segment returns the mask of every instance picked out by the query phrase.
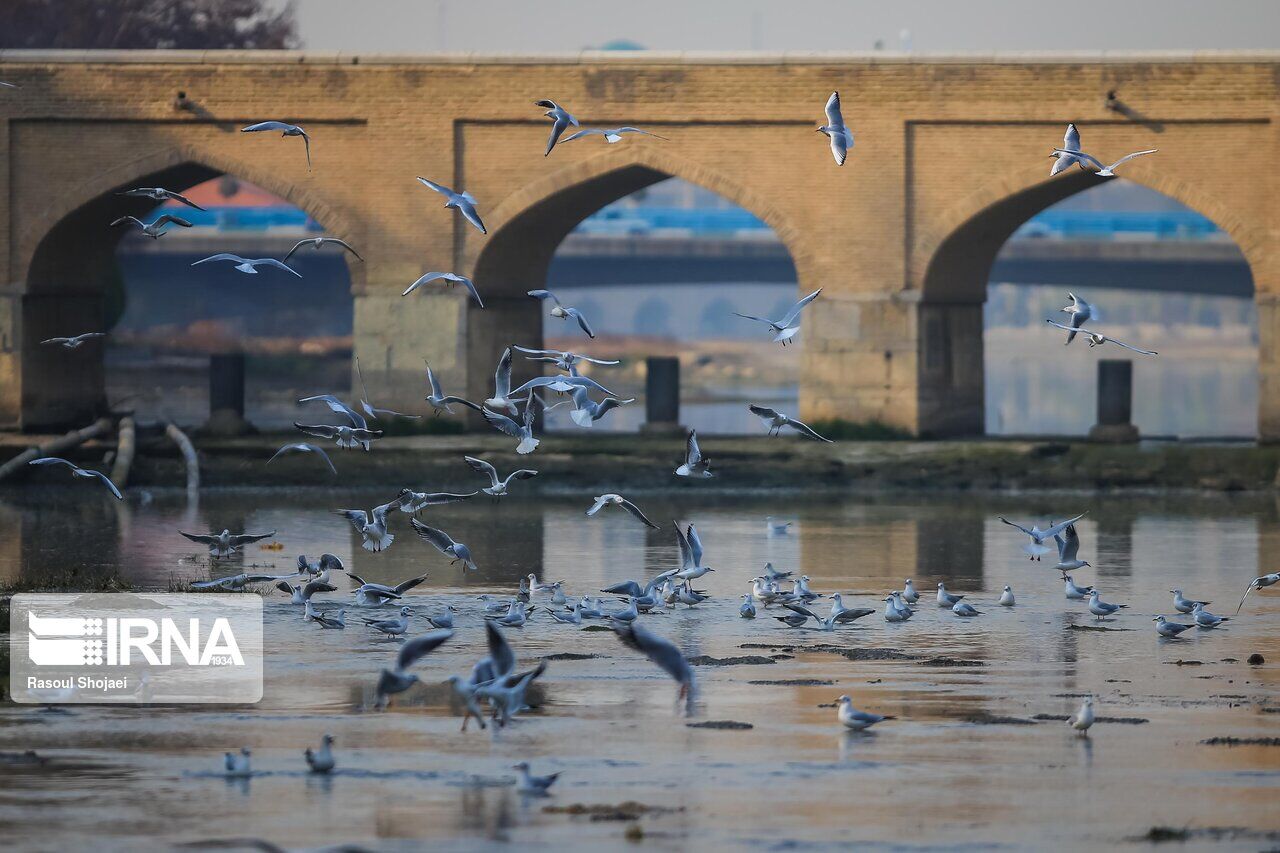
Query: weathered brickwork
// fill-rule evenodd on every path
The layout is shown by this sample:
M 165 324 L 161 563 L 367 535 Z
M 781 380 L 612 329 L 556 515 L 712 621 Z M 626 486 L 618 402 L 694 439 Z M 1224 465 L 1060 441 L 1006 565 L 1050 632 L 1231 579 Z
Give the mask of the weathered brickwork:
M 1049 150 L 1070 120 L 1081 128 L 1086 150 L 1105 158 L 1152 146 L 1161 153 L 1127 164 L 1122 173 L 1210 216 L 1236 240 L 1251 265 L 1258 294 L 1261 374 L 1260 433 L 1280 439 L 1280 219 L 1277 214 L 1276 121 L 1280 55 L 988 57 L 904 61 L 869 57 L 699 57 L 647 54 L 534 59 L 348 57 L 313 54 L 147 52 L 98 54 L 0 52 L 0 78 L 23 86 L 0 94 L 0 423 L 31 428 L 82 421 L 102 399 L 102 365 L 69 364 L 35 343 L 45 335 L 91 325 L 100 312 L 105 265 L 120 235 L 106 226 L 122 202 L 109 194 L 123 186 L 162 185 L 178 190 L 218 173 L 232 173 L 288 199 L 360 249 L 368 263 L 351 263 L 357 351 L 367 374 L 379 373 L 389 404 L 408 405 L 422 398 L 422 360 L 427 357 L 449 387 L 484 391 L 502 345 L 540 341 L 539 308 L 519 294 L 543 283 L 554 245 L 583 217 L 625 194 L 673 174 L 707 187 L 760 216 L 776 230 L 794 257 L 802 291 L 825 289 L 806 317 L 801 415 L 885 421 L 926 435 L 982 431 L 982 304 L 988 267 L 1003 240 L 1031 214 L 1099 180 L 1079 173 L 1048 181 Z M 531 101 L 555 98 L 589 125 L 637 124 L 671 139 L 631 137 L 613 147 L 588 138 L 543 154 L 548 125 Z M 816 128 L 831 90 L 838 89 L 857 142 L 845 168 L 837 168 Z M 429 268 L 474 274 L 489 307 L 480 312 L 458 291 L 398 296 L 407 284 Z M 490 234 L 473 230 L 412 178 L 419 174 L 475 194 Z M 308 173 L 300 140 L 238 133 L 238 126 L 270 117 L 300 123 L 313 135 L 314 170 Z

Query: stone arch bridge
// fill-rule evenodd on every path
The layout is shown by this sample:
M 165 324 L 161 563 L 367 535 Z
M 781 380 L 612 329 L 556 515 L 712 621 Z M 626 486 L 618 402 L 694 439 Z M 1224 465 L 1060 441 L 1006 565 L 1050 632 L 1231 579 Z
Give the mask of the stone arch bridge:
M 147 209 L 112 194 L 129 186 L 160 185 L 179 191 L 223 172 L 242 177 L 294 203 L 361 250 L 368 263 L 351 263 L 356 351 L 385 404 L 402 408 L 422 399 L 424 357 L 451 387 L 482 398 L 502 346 L 541 341 L 540 307 L 522 293 L 543 283 L 554 249 L 580 220 L 618 198 L 672 175 L 708 187 L 772 225 L 793 258 L 802 292 L 821 287 L 824 295 L 805 316 L 801 416 L 891 423 L 926 437 L 983 432 L 982 306 L 990 264 L 1005 238 L 1034 213 L 1103 179 L 1073 170 L 1050 181 L 1048 153 L 1069 121 L 1081 127 L 1086 149 L 1104 157 L 1152 147 L 1161 153 L 1126 164 L 1124 174 L 1210 216 L 1234 239 L 1251 267 L 1260 322 L 1260 436 L 1280 439 L 1280 343 L 1276 296 L 1280 289 L 1279 54 L 1012 56 L 929 58 L 588 53 L 572 57 L 378 57 L 272 52 L 0 52 L 0 78 L 22 86 L 0 91 L 0 423 L 31 429 L 83 422 L 104 404 L 101 348 L 75 358 L 38 340 L 100 325 L 106 276 L 119 232 L 106 226 L 117 214 Z M 542 154 L 549 126 L 532 100 L 555 98 L 590 126 L 641 125 L 671 140 L 631 137 L 612 147 L 590 138 Z M 838 89 L 858 142 L 845 168 L 837 168 L 816 128 L 828 93 Z M 458 290 L 398 295 L 420 273 L 434 268 L 474 276 L 488 307 L 478 311 Z M 489 229 L 486 237 L 470 227 L 413 179 L 418 174 L 472 192 Z M 314 169 L 308 172 L 298 140 L 238 133 L 238 127 L 270 117 L 302 124 L 313 136 Z

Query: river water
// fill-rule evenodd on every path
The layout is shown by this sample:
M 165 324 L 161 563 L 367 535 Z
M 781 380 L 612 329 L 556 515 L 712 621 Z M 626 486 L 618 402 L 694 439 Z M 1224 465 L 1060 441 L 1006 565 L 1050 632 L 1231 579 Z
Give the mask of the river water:
M 416 632 L 430 629 L 422 615 L 450 603 L 460 608 L 456 636 L 417 668 L 424 682 L 380 713 L 369 708 L 370 686 L 397 649 L 360 626 L 361 609 L 351 608 L 346 631 L 320 631 L 278 592 L 265 590 L 265 699 L 253 707 L 73 707 L 66 713 L 0 704 L 0 753 L 36 749 L 47 765 L 0 761 L 0 830 L 11 850 L 164 849 L 173 841 L 256 836 L 297 849 L 351 842 L 377 850 L 488 849 L 516 843 L 530 849 L 624 849 L 631 821 L 593 820 L 554 809 L 635 802 L 656 809 L 637 821 L 644 843 L 658 849 L 826 849 L 856 843 L 867 849 L 1097 849 L 1118 847 L 1160 825 L 1191 831 L 1186 848 L 1265 849 L 1280 841 L 1280 747 L 1203 745 L 1212 737 L 1263 738 L 1280 736 L 1280 594 L 1251 595 L 1243 614 L 1223 628 L 1162 642 L 1149 620 L 1170 610 L 1175 585 L 1231 616 L 1249 578 L 1274 568 L 1280 511 L 1270 499 L 1017 496 L 806 500 L 799 494 L 730 497 L 691 490 L 633 497 L 666 529 L 652 532 L 618 511 L 587 519 L 588 495 L 524 496 L 438 508 L 428 518 L 471 547 L 480 569 L 465 575 L 414 537 L 404 516 L 394 518 L 395 543 L 382 554 L 363 552 L 346 521 L 325 511 L 385 502 L 389 493 L 297 490 L 211 491 L 193 508 L 171 491 L 111 504 L 85 489 L 30 489 L 0 494 L 0 584 L 96 587 L 114 574 L 136 588 L 170 588 L 211 575 L 207 556 L 175 529 L 277 530 L 282 552 L 257 547 L 213 568 L 213 575 L 291 566 L 297 554 L 334 553 L 366 580 L 394 582 L 425 572 L 429 580 L 411 592 Z M 523 666 L 549 654 L 591 657 L 551 660 L 536 709 L 502 732 L 461 731 L 440 683 L 486 653 L 477 595 L 509 593 L 523 574 L 563 580 L 572 596 L 627 578 L 642 579 L 677 563 L 671 518 L 696 522 L 715 571 L 696 582 L 713 597 L 698 608 L 642 617 L 646 627 L 675 641 L 687 655 L 755 656 L 759 663 L 697 667 L 698 699 L 691 717 L 677 712 L 673 683 L 607 633 L 554 623 L 542 612 L 508 636 Z M 766 561 L 809 574 L 815 592 L 844 592 L 846 605 L 877 608 L 875 614 L 831 633 L 786 628 L 766 609 L 753 622 L 738 617 L 739 596 Z M 1083 510 L 1081 556 L 1097 566 L 1076 576 L 1129 609 L 1099 625 L 1079 602 L 1066 601 L 1056 571 L 1025 559 L 1018 535 L 995 517 L 1060 517 Z M 882 621 L 880 598 L 910 576 L 926 595 L 915 619 L 899 626 Z M 844 692 L 861 708 L 895 716 L 865 736 L 842 732 L 829 705 Z M 1085 692 L 1096 696 L 1099 715 L 1147 722 L 1099 722 L 1086 740 L 1041 715 L 1070 715 Z M 307 775 L 300 752 L 326 732 L 335 735 L 338 770 L 327 779 Z M 516 794 L 512 763 L 563 774 L 548 799 Z M 928 594 L 941 580 L 984 612 L 968 621 L 935 606 Z M 252 747 L 254 778 L 230 782 L 220 775 L 223 751 Z M 795 521 L 787 536 L 766 536 L 767 514 Z M 750 723 L 751 730 L 691 728 L 689 723 L 728 720 Z M 1005 583 L 1018 595 L 1013 609 L 994 603 Z M 335 605 L 352 597 L 341 580 L 340 592 L 319 596 Z

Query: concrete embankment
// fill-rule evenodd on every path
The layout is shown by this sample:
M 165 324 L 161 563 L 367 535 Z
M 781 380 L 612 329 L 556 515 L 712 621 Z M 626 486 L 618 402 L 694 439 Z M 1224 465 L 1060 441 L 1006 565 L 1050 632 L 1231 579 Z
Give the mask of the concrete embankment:
M 411 486 L 417 489 L 472 490 L 479 478 L 462 460 L 463 454 L 488 458 L 504 473 L 515 467 L 534 467 L 543 475 L 527 484 L 528 489 L 552 492 L 562 488 L 646 491 L 695 488 L 721 492 L 784 488 L 840 491 L 923 490 L 1158 490 L 1265 491 L 1275 489 L 1280 447 L 1233 444 L 1154 442 L 1124 446 L 1095 445 L 1083 442 L 1010 440 L 841 442 L 827 445 L 785 437 L 705 437 L 700 442 L 716 476 L 708 481 L 687 481 L 672 475 L 684 452 L 683 438 L 616 434 L 550 434 L 532 456 L 513 454 L 514 441 L 498 434 L 390 437 L 375 443 L 372 453 L 326 446 L 340 474 L 335 478 L 314 454 L 290 454 L 265 464 L 277 448 L 300 437 L 295 433 L 226 439 L 196 438 L 203 486 Z M 182 461 L 172 444 L 155 436 L 139 438 L 129 485 L 142 487 L 181 486 L 185 481 Z M 78 463 L 109 470 L 115 444 L 110 440 L 89 442 L 67 455 Z M 0 463 L 40 440 L 38 436 L 0 435 Z M 24 471 L 2 485 L 29 483 L 34 473 Z

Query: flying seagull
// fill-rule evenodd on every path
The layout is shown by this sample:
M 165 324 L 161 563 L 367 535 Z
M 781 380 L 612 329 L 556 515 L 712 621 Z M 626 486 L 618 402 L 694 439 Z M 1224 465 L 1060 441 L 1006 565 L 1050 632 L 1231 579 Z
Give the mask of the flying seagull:
M 65 459 L 56 457 L 45 457 L 29 461 L 29 465 L 43 466 L 48 465 L 65 465 L 71 469 L 73 477 L 81 479 L 95 479 L 101 481 L 117 499 L 123 500 L 122 494 L 109 477 L 100 472 L 88 469 L 84 469 Z
M 236 575 L 223 577 L 215 580 L 193 582 L 189 585 L 195 589 L 203 589 L 220 588 L 230 590 L 241 590 L 250 585 L 260 583 L 266 583 L 283 580 L 290 576 L 283 576 L 260 574 L 251 574 L 241 573 Z
M 180 194 L 160 187 L 142 187 L 116 193 L 115 195 L 147 198 L 157 201 L 176 201 L 182 204 L 201 211 L 207 210 Z
M 1080 136 L 1079 132 L 1074 124 L 1069 124 L 1066 129 L 1062 149 L 1055 149 L 1050 157 L 1055 158 L 1055 162 L 1051 168 L 1051 177 L 1069 168 L 1073 164 L 1077 164 L 1082 171 L 1087 171 L 1079 155 L 1080 149 Z
M 1044 545 L 1045 541 L 1053 537 L 1084 517 L 1084 513 L 1043 530 L 1034 525 L 1029 529 L 998 515 L 999 520 L 1007 525 L 1014 527 L 1030 537 L 1032 541 L 1024 548 L 1032 560 L 1037 559 L 1045 553 L 1050 553 L 1050 549 Z
M 41 344 L 52 344 L 59 345 L 68 349 L 76 349 L 91 339 L 105 337 L 106 333 L 102 332 L 91 332 L 72 337 L 55 337 L 41 341 Z
M 311 160 L 309 147 L 310 139 L 308 134 L 299 126 L 272 120 L 258 123 L 242 128 L 241 132 L 281 131 L 282 137 L 299 136 L 304 139 L 308 169 L 311 170 Z
M 1051 325 L 1067 331 L 1073 335 L 1077 332 L 1086 334 L 1090 347 L 1098 346 L 1109 342 L 1126 349 L 1142 354 L 1153 356 L 1159 355 L 1157 351 L 1149 351 L 1126 344 L 1115 339 L 1083 327 L 1072 328 L 1051 320 L 1045 320 Z
M 257 274 L 256 266 L 272 266 L 286 271 L 300 278 L 302 277 L 300 273 L 275 258 L 269 258 L 247 259 L 232 253 L 218 253 L 190 264 L 193 266 L 209 262 L 224 261 L 234 262 L 236 270 L 246 274 Z
M 608 506 L 618 506 L 650 528 L 659 529 L 658 525 L 654 524 L 634 503 L 615 493 L 609 493 L 594 497 L 594 503 L 586 512 L 586 516 L 595 516 L 602 509 Z
M 1068 524 L 1061 533 L 1055 533 L 1053 537 L 1058 547 L 1058 563 L 1054 568 L 1064 574 L 1083 567 L 1091 567 L 1091 564 L 1078 558 L 1080 540 L 1074 524 Z
M 1237 609 L 1237 615 L 1238 615 L 1248 594 L 1253 591 L 1263 589 L 1274 585 L 1280 582 L 1280 572 L 1278 572 L 1258 577 L 1251 581 L 1244 594 Z
M 391 695 L 403 692 L 419 681 L 419 676 L 406 672 L 418 661 L 452 637 L 453 633 L 452 629 L 441 629 L 424 634 L 407 641 L 401 646 L 397 654 L 394 669 L 382 669 L 376 686 L 377 704 L 378 708 L 385 708 L 388 700 Z
M 22 86 L 10 82 L 0 81 L 0 88 L 18 89 Z
M 609 390 L 589 377 L 578 374 L 564 376 L 542 376 L 532 379 L 510 392 L 510 396 L 516 397 L 533 389 L 547 387 L 558 392 L 572 392 L 578 390 L 593 389 L 605 394 L 612 394 Z
M 614 621 L 612 625 L 622 643 L 641 653 L 665 672 L 679 684 L 678 699 L 685 699 L 688 707 L 693 702 L 694 677 L 693 670 L 679 649 L 670 641 L 654 634 L 634 622 L 624 623 Z
M 631 133 L 640 134 L 667 141 L 669 138 L 632 126 L 624 126 L 616 128 L 584 128 L 563 139 L 566 143 L 578 139 L 595 135 L 602 136 L 607 144 L 613 144 L 621 141 L 623 135 Z
M 505 349 L 495 370 L 494 379 L 494 396 L 484 401 L 484 406 L 494 410 L 505 410 L 514 415 L 518 415 L 518 409 L 511 399 L 511 378 L 512 356 L 511 348 Z
M 402 489 L 398 496 L 400 511 L 405 514 L 416 515 L 426 507 L 458 502 L 471 498 L 479 492 L 461 494 L 455 493 L 442 493 L 416 492 L 406 487 Z
M 591 400 L 585 387 L 574 387 L 571 392 L 571 396 L 574 406 L 574 411 L 570 413 L 571 419 L 580 427 L 589 428 L 611 410 L 617 407 L 635 402 L 634 398 L 622 399 L 612 396 L 607 396 L 599 402 Z
M 837 624 L 850 623 L 858 619 L 876 612 L 875 610 L 866 608 L 854 608 L 844 609 L 827 617 L 823 617 L 806 607 L 794 603 L 786 602 L 782 606 L 803 618 L 799 625 L 804 625 L 804 620 L 811 618 L 817 622 L 818 630 L 827 631 L 833 631 Z
M 354 591 L 356 604 L 363 606 L 375 606 L 401 599 L 404 593 L 422 583 L 428 578 L 426 574 L 412 578 L 394 586 L 367 582 L 362 578 L 350 572 L 347 572 L 349 578 L 360 586 Z
M 372 441 L 379 439 L 384 433 L 380 430 L 370 430 L 366 428 L 352 427 L 341 425 L 317 424 L 305 424 L 294 422 L 294 427 L 311 436 L 335 440 L 338 446 L 342 448 L 349 448 L 362 447 L 366 451 L 370 451 Z
M 437 280 L 444 280 L 447 286 L 451 286 L 455 283 L 462 283 L 483 310 L 483 302 L 473 282 L 470 278 L 450 272 L 428 272 L 421 276 L 403 292 L 401 296 L 406 296 L 415 290 L 424 285 Z
M 402 413 L 393 410 L 374 407 L 368 400 L 367 388 L 364 382 L 358 354 L 354 359 L 357 374 L 363 395 L 360 401 L 361 407 L 366 415 L 371 418 L 378 419 L 382 416 L 406 418 L 411 419 L 420 419 L 421 416 Z
M 548 156 L 556 145 L 562 135 L 569 126 L 577 127 L 579 123 L 577 119 L 566 110 L 551 100 L 543 99 L 534 102 L 534 105 L 546 108 L 544 115 L 552 120 L 553 124 L 547 144 L 544 156 Z
M 395 537 L 388 530 L 388 514 L 393 510 L 399 508 L 401 500 L 399 497 L 392 501 L 374 508 L 369 512 L 357 509 L 334 510 L 335 513 L 348 519 L 362 538 L 362 548 L 372 552 L 379 552 L 390 547 Z
M 482 413 L 486 420 L 497 430 L 511 437 L 520 440 L 515 452 L 522 455 L 533 452 L 539 444 L 539 440 L 533 437 L 533 425 L 535 414 L 535 401 L 539 400 L 531 389 L 528 396 L 523 417 L 520 421 L 488 409 L 483 409 Z
M 551 300 L 553 304 L 550 312 L 551 316 L 563 319 L 573 318 L 589 338 L 594 340 L 595 336 L 586 319 L 578 309 L 570 307 L 564 307 L 554 293 L 546 289 L 537 289 L 528 291 L 528 296 L 541 300 Z
M 275 536 L 277 531 L 273 530 L 265 534 L 232 534 L 228 529 L 224 529 L 221 533 L 193 534 L 178 530 L 180 534 L 192 542 L 210 545 L 209 552 L 211 556 L 218 558 L 229 557 L 236 551 L 248 544 L 268 539 Z M 271 580 L 280 580 L 274 576 Z
M 481 490 L 492 497 L 499 498 L 508 493 L 508 488 L 512 480 L 526 480 L 537 476 L 538 472 L 534 470 L 526 469 L 515 470 L 504 479 L 500 479 L 495 467 L 485 460 L 469 456 L 464 456 L 464 460 L 471 468 L 479 473 L 487 475 L 491 482 L 490 486 Z
M 766 324 L 775 332 L 774 342 L 781 342 L 785 346 L 798 332 L 800 328 L 800 312 L 821 293 L 821 288 L 802 298 L 780 319 L 775 321 L 765 318 L 733 312 L 737 316 Z
M 1070 344 L 1074 339 L 1078 329 L 1091 319 L 1095 319 L 1095 309 L 1090 303 L 1068 291 L 1068 296 L 1072 303 L 1060 309 L 1060 313 L 1066 313 L 1070 315 L 1070 328 L 1067 329 L 1068 333 L 1066 344 Z
M 569 371 L 578 363 L 583 361 L 600 365 L 617 365 L 622 363 L 618 360 L 604 360 L 568 351 L 531 349 L 516 345 L 512 346 L 517 351 L 527 354 L 528 360 L 552 363 L 559 369 Z
M 854 141 L 852 132 L 847 128 L 842 117 L 839 93 L 834 91 L 830 96 L 825 106 L 827 124 L 817 128 L 816 131 L 828 136 L 832 153 L 837 165 L 842 167 L 846 161 L 848 149 L 853 147 Z
M 1119 166 L 1128 161 L 1141 156 L 1157 153 L 1158 149 L 1151 149 L 1130 153 L 1110 165 L 1106 165 L 1091 155 L 1082 151 L 1070 151 L 1063 149 L 1055 149 L 1055 153 L 1062 155 L 1072 155 L 1083 159 L 1096 166 L 1100 170 L 1093 174 L 1100 177 L 1114 177 L 1114 170 Z
M 797 431 L 803 437 L 821 442 L 834 443 L 829 439 L 823 437 L 807 425 L 771 408 L 753 404 L 747 406 L 750 412 L 760 418 L 769 428 L 769 435 L 777 435 L 783 427 L 790 427 Z
M 335 476 L 337 472 L 328 454 L 323 449 L 316 445 L 308 443 L 290 443 L 279 448 L 266 464 L 269 464 L 282 454 L 295 452 L 314 453 L 324 460 Z
M 324 402 L 334 413 L 343 415 L 349 419 L 352 426 L 365 429 L 369 426 L 364 416 L 347 405 L 335 396 L 330 394 L 324 394 L 301 398 L 297 401 L 299 405 L 311 402 Z
M 450 404 L 457 403 L 478 411 L 482 410 L 481 406 L 456 396 L 445 395 L 438 380 L 434 374 L 428 362 L 426 366 L 428 382 L 431 390 L 429 395 L 424 399 L 431 404 L 437 416 L 441 410 L 453 415 Z
M 459 193 L 445 186 L 441 185 L 419 176 L 417 180 L 425 186 L 446 197 L 445 208 L 455 208 L 472 224 L 484 234 L 488 233 L 475 207 L 476 201 L 467 191 Z
M 472 559 L 470 549 L 463 543 L 454 541 L 448 534 L 441 530 L 421 523 L 415 519 L 411 519 L 411 525 L 420 538 L 447 556 L 452 557 L 451 564 L 461 561 L 467 569 L 474 571 L 478 568 Z
M 290 257 L 299 249 L 305 246 L 311 246 L 313 249 L 320 250 L 324 244 L 336 244 L 352 254 L 363 263 L 364 260 L 360 254 L 346 242 L 338 238 L 322 236 L 313 238 L 309 238 L 298 241 L 290 250 L 286 255 L 283 261 L 287 262 Z
M 338 589 L 327 583 L 315 581 L 311 581 L 303 585 L 294 585 L 282 580 L 277 583 L 276 587 L 286 594 L 291 595 L 291 604 L 304 604 L 310 601 L 311 597 L 318 592 L 332 592 Z
M 713 476 L 709 469 L 709 460 L 702 455 L 696 437 L 696 430 L 690 430 L 687 439 L 685 461 L 675 471 L 676 475 L 684 477 L 691 477 L 708 478 Z
M 165 226 L 170 223 L 187 228 L 193 227 L 192 223 L 180 217 L 169 214 L 162 214 L 149 224 L 134 216 L 123 216 L 113 221 L 110 226 L 131 225 L 136 225 L 144 235 L 153 239 L 157 239 L 165 234 Z

